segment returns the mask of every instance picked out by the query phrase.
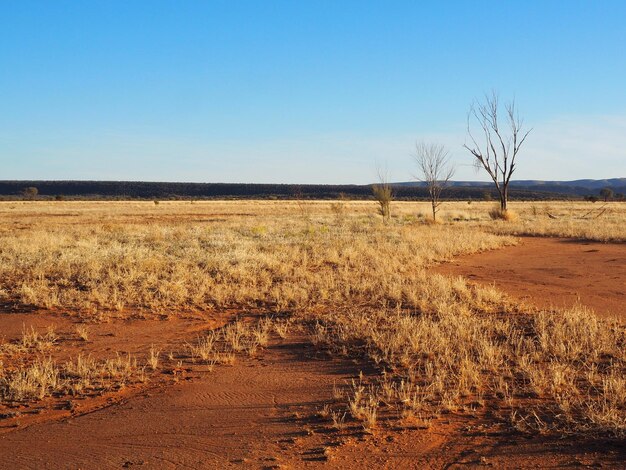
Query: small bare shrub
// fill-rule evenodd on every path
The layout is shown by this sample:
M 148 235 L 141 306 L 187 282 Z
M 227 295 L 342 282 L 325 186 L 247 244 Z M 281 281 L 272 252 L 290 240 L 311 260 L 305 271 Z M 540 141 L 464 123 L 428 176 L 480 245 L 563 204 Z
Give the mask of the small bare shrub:
M 391 215 L 391 202 L 393 198 L 393 195 L 391 187 L 389 184 L 384 183 L 380 185 L 374 185 L 372 189 L 375 200 L 379 203 L 379 213 L 382 217 L 384 222 L 387 223 L 389 222 Z
M 75 329 L 76 333 L 81 340 L 84 341 L 88 341 L 89 337 L 89 330 L 86 325 L 80 324 L 75 327 Z
M 155 349 L 153 344 L 152 345 L 149 352 L 148 360 L 148 364 L 154 372 L 157 369 L 159 362 L 160 351 Z
M 339 201 L 331 203 L 330 208 L 334 216 L 336 224 L 340 226 L 344 224 L 346 213 L 346 204 L 342 201 Z
M 513 222 L 517 221 L 519 217 L 517 213 L 509 209 L 504 210 L 499 207 L 494 207 L 489 211 L 489 215 L 492 220 L 501 220 L 509 222 Z
M 196 343 L 192 345 L 188 345 L 192 359 L 198 358 L 203 361 L 206 362 L 210 360 L 214 357 L 215 353 L 214 349 L 216 338 L 215 332 L 210 331 L 206 336 L 199 338 Z
M 238 321 L 228 325 L 222 329 L 222 333 L 224 340 L 234 352 L 239 352 L 245 350 L 245 337 L 246 329 L 243 323 Z
M 290 325 L 290 321 L 284 320 L 286 321 L 278 321 L 274 322 L 273 327 L 274 325 L 274 330 L 278 335 L 281 339 L 285 339 L 287 336 L 289 329 Z
M 23 369 L 19 369 L 10 376 L 4 379 L 4 386 L 0 388 L 5 390 L 0 395 L 4 395 L 14 400 L 35 399 L 41 399 L 60 388 L 61 382 L 58 370 L 50 358 L 42 360 L 38 360 L 28 367 Z
M 345 429 L 346 425 L 345 420 L 347 415 L 347 411 L 342 413 L 338 411 L 330 411 L 330 416 L 332 420 L 334 428 L 340 431 L 344 429 Z

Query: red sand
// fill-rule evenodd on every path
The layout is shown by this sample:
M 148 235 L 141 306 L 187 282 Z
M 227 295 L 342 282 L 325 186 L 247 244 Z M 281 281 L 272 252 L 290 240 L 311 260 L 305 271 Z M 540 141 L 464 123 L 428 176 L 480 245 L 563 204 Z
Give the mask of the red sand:
M 461 257 L 437 267 L 437 271 L 443 274 L 463 276 L 476 283 L 491 284 L 517 299 L 540 308 L 567 307 L 579 303 L 594 310 L 599 316 L 607 318 L 616 317 L 626 322 L 626 244 L 607 244 L 592 242 L 577 242 L 565 239 L 524 237 L 519 245 Z

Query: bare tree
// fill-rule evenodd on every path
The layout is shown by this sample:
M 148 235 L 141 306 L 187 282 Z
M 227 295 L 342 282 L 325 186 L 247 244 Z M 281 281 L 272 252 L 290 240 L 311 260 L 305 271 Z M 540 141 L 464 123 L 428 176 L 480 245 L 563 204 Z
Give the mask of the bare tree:
M 600 190 L 600 194 L 606 203 L 607 202 L 613 198 L 614 194 L 613 190 L 610 188 L 604 188 Z
M 485 170 L 493 181 L 499 195 L 501 211 L 507 211 L 508 191 L 511 177 L 516 168 L 516 158 L 521 147 L 532 129 L 524 132 L 522 128 L 524 122 L 520 119 L 516 109 L 514 100 L 505 105 L 505 127 L 501 127 L 499 112 L 500 110 L 498 94 L 493 91 L 491 95 L 485 95 L 484 102 L 477 102 L 472 105 L 468 114 L 467 123 L 467 132 L 473 144 L 470 148 L 467 144 L 463 146 L 473 155 L 476 166 Z M 479 128 L 481 144 L 478 143 L 472 130 L 472 120 Z
M 414 158 L 420 173 L 415 178 L 425 183 L 428 190 L 432 208 L 433 221 L 435 221 L 441 202 L 440 198 L 443 191 L 447 186 L 455 171 L 454 167 L 450 163 L 450 154 L 442 144 L 419 142 L 416 145 L 416 152 Z
M 384 222 L 387 223 L 390 219 L 391 215 L 390 208 L 390 204 L 393 198 L 393 192 L 388 180 L 388 173 L 380 168 L 377 169 L 379 184 L 373 185 L 372 188 L 374 197 L 379 205 L 379 213 L 382 217 Z
M 24 197 L 30 199 L 34 199 L 37 197 L 38 193 L 38 189 L 35 187 L 25 187 L 21 192 Z

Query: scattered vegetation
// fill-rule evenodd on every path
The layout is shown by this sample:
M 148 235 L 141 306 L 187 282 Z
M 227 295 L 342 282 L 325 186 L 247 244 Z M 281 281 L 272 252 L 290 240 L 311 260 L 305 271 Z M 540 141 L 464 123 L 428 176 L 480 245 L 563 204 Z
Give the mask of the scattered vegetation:
M 100 320 L 104 314 L 123 319 L 138 315 L 229 309 L 259 312 L 261 321 L 238 320 L 203 334 L 165 355 L 154 345 L 140 354 L 97 359 L 87 354 L 54 360 L 64 337 L 88 348 L 91 331 L 80 322 L 70 334 L 24 327 L 21 338 L 0 344 L 0 401 L 22 402 L 56 396 L 98 393 L 145 381 L 162 370 L 179 370 L 185 363 L 209 368 L 234 362 L 238 355 L 255 356 L 274 339 L 287 337 L 296 327 L 308 330 L 311 342 L 331 354 L 366 359 L 381 373 L 333 388 L 334 403 L 321 412 L 338 431 L 355 424 L 372 433 L 389 419 L 425 428 L 437 417 L 449 411 L 481 412 L 489 409 L 521 431 L 596 433 L 624 437 L 626 430 L 626 339 L 623 325 L 602 321 L 581 308 L 557 312 L 532 313 L 518 310 L 492 288 L 472 288 L 462 280 L 432 274 L 431 265 L 463 253 L 477 252 L 517 242 L 511 235 L 532 234 L 626 241 L 626 205 L 616 202 L 597 209 L 587 203 L 510 203 L 508 221 L 492 220 L 491 203 L 449 203 L 438 215 L 441 225 L 424 224 L 433 209 L 426 204 L 394 202 L 394 214 L 382 225 L 374 202 L 307 202 L 307 221 L 298 216 L 298 202 L 202 203 L 59 203 L 0 204 L 0 301 L 27 309 L 60 309 L 87 322 Z
M 391 215 L 391 202 L 393 199 L 393 194 L 392 189 L 390 185 L 386 183 L 382 183 L 379 185 L 375 185 L 372 187 L 373 195 L 379 206 L 378 214 L 381 215 L 384 222 L 387 223 L 389 222 Z
M 130 383 L 141 382 L 145 381 L 145 376 L 135 357 L 118 355 L 112 359 L 97 361 L 88 356 L 79 355 L 76 359 L 57 364 L 51 358 L 37 358 L 24 366 L 19 366 L 11 371 L 5 370 L 0 372 L 0 401 L 12 401 L 17 402 L 33 400 L 39 400 L 52 395 L 73 395 L 119 389 Z

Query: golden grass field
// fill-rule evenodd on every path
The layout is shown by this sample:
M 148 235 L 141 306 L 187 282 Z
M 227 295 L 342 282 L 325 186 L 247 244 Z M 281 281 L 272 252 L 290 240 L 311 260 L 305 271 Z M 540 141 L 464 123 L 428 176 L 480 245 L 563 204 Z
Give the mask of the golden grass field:
M 506 222 L 489 219 L 492 202 L 444 202 L 437 224 L 429 223 L 427 203 L 393 202 L 391 223 L 381 223 L 375 202 L 317 201 L 4 202 L 0 203 L 0 303 L 7 309 L 62 312 L 81 321 L 73 335 L 87 341 L 90 324 L 128 319 L 173 318 L 187 313 L 236 309 L 258 313 L 258 323 L 233 323 L 202 336 L 180 340 L 190 359 L 216 365 L 232 362 L 238 353 L 255 354 L 267 344 L 270 331 L 284 338 L 292 328 L 305 333 L 313 345 L 331 354 L 368 360 L 380 372 L 336 387 L 336 402 L 320 412 L 339 429 L 347 419 L 360 420 L 366 429 L 374 429 L 381 417 L 425 426 L 446 411 L 464 409 L 479 413 L 490 410 L 519 430 L 626 436 L 626 331 L 623 324 L 601 320 L 581 307 L 561 311 L 527 312 L 493 288 L 470 286 L 462 279 L 434 274 L 432 266 L 458 255 L 479 252 L 517 243 L 517 235 L 557 236 L 609 242 L 626 242 L 626 203 L 548 202 L 510 203 L 516 219 Z M 117 355 L 101 361 L 82 356 L 63 361 L 53 360 L 56 335 L 25 330 L 21 339 L 0 343 L 0 402 L 34 402 L 52 394 L 77 394 L 93 384 L 149 381 L 167 359 L 165 353 L 153 348 L 142 357 Z

